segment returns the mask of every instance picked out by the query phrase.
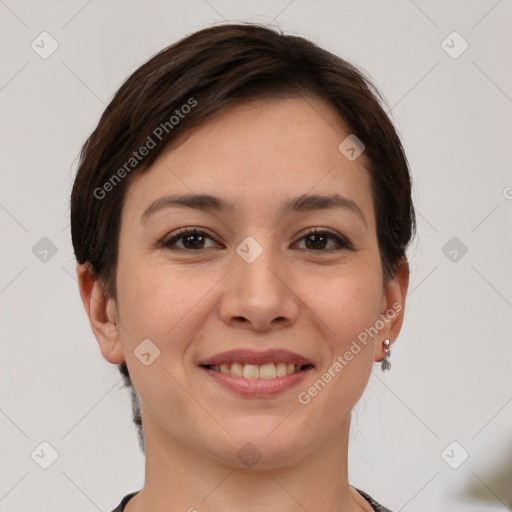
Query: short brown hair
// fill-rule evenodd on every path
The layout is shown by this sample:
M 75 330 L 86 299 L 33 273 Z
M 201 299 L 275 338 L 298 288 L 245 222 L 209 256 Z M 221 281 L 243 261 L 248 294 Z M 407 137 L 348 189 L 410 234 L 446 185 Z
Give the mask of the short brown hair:
M 121 212 L 126 189 L 134 175 L 144 172 L 179 134 L 199 125 L 229 107 L 247 100 L 263 98 L 282 98 L 311 95 L 327 101 L 333 107 L 350 130 L 365 146 L 364 155 L 371 178 L 378 242 L 384 282 L 392 278 L 416 229 L 415 214 L 411 196 L 411 181 L 408 163 L 399 136 L 381 104 L 383 97 L 365 74 L 353 65 L 302 37 L 284 34 L 278 29 L 254 23 L 220 24 L 195 32 L 159 52 L 127 78 L 105 110 L 96 128 L 81 149 L 78 169 L 71 196 L 71 227 L 73 247 L 79 264 L 88 262 L 91 271 L 103 286 L 107 295 L 116 298 L 116 273 Z M 132 385 L 126 362 L 118 365 L 126 385 L 131 389 L 134 421 L 137 427 L 142 451 L 144 445 L 138 397 Z M 139 150 L 150 146 L 150 139 L 155 145 L 140 158 Z

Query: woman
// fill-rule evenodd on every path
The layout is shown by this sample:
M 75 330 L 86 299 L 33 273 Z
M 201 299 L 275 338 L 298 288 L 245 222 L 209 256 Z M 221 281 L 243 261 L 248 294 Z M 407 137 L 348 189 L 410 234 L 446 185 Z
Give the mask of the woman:
M 134 72 L 122 85 L 83 148 L 71 200 L 71 223 L 81 297 L 104 359 L 118 365 L 132 396 L 134 419 L 146 460 L 144 489 L 126 495 L 114 511 L 139 512 L 261 510 L 354 511 L 389 510 L 348 482 L 347 459 L 351 409 L 361 397 L 375 361 L 388 370 L 390 349 L 401 329 L 409 277 L 405 250 L 416 228 L 408 165 L 397 133 L 379 103 L 377 90 L 355 67 L 306 40 L 254 24 L 229 24 L 203 29 L 166 48 Z

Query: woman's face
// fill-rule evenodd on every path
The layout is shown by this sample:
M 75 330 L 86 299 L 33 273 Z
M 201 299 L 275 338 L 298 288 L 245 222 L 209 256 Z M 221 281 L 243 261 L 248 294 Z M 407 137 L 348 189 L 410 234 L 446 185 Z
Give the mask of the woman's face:
M 113 364 L 126 360 L 134 384 L 140 396 L 144 428 L 148 436 L 239 467 L 248 463 L 244 456 L 261 459 L 258 467 L 269 468 L 292 462 L 338 439 L 367 383 L 374 361 L 383 359 L 382 340 L 397 337 L 401 322 L 401 313 L 362 344 L 363 336 L 397 301 L 403 305 L 404 281 L 383 287 L 369 172 L 364 167 L 364 155 L 350 160 L 337 148 L 349 134 L 328 104 L 311 97 L 249 103 L 233 108 L 192 132 L 182 143 L 163 153 L 147 172 L 133 179 L 123 206 L 118 259 L 116 318 L 115 350 L 104 354 Z M 171 198 L 196 195 L 214 196 L 215 200 L 172 203 Z M 282 375 L 296 367 L 310 365 L 296 374 Z M 327 198 L 337 197 L 339 201 L 307 199 L 311 195 Z M 178 234 L 184 227 L 199 234 Z M 225 362 L 224 373 L 214 363 Z

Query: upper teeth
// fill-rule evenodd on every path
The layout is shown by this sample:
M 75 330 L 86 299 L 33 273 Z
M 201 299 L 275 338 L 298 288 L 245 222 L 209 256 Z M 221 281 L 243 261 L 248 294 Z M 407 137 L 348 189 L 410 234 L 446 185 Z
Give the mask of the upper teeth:
M 294 373 L 296 370 L 301 368 L 301 366 L 290 363 L 289 364 L 283 363 L 270 363 L 262 365 L 258 365 L 235 363 L 231 364 L 213 365 L 212 364 L 211 369 L 226 374 L 232 375 L 238 377 L 242 377 L 250 379 L 270 379 L 283 376 Z

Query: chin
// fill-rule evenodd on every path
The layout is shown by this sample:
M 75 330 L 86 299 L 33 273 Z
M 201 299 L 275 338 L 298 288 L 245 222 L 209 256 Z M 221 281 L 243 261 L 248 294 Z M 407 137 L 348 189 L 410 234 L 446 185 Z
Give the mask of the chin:
M 313 438 L 308 441 L 307 436 L 291 432 L 290 426 L 282 428 L 278 427 L 283 418 L 267 417 L 261 421 L 252 418 L 252 427 L 237 431 L 229 430 L 234 438 L 224 439 L 226 443 L 223 448 L 222 443 L 216 444 L 219 450 L 216 455 L 221 458 L 223 462 L 238 468 L 246 468 L 252 470 L 267 470 L 279 468 L 295 463 L 302 458 L 314 442 Z

